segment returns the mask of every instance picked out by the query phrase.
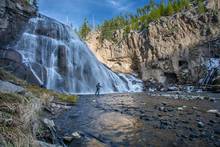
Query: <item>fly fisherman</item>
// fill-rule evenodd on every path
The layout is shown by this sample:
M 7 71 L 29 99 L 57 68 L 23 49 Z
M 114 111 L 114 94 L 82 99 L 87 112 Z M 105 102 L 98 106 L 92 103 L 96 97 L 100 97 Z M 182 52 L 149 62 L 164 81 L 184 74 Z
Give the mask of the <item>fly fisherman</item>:
M 100 83 L 97 83 L 96 86 L 96 90 L 95 95 L 98 96 L 100 95 L 100 88 L 102 87 Z

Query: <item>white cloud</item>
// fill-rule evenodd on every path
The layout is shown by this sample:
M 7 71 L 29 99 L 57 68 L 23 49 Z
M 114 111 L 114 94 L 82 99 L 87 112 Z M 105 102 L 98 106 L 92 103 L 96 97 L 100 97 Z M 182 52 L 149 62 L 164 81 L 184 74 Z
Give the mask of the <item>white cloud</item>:
M 120 6 L 120 2 L 116 0 L 108 0 L 109 3 L 114 6 Z
M 130 9 L 128 8 L 131 8 L 133 4 L 134 3 L 129 2 L 126 0 L 106 0 L 106 2 L 112 6 L 112 8 L 116 9 L 118 11 L 126 11 Z

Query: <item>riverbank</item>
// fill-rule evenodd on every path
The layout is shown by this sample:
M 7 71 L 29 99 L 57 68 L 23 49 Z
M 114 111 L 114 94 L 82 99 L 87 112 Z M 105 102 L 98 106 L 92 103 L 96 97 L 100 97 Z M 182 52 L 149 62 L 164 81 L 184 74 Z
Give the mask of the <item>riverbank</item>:
M 47 116 L 54 121 L 56 126 L 57 134 L 68 146 L 220 146 L 220 113 L 217 111 L 220 110 L 220 103 L 219 99 L 210 98 L 189 100 L 183 99 L 176 99 L 160 96 L 151 96 L 145 93 L 134 93 L 132 94 L 119 94 L 103 95 L 99 97 L 91 96 L 80 96 L 75 106 L 70 109 L 63 111 L 57 115 L 51 115 Z M 219 96 L 218 94 L 214 96 Z
M 69 102 L 74 103 L 76 100 L 76 96 L 71 96 L 58 93 L 54 92 L 50 90 L 44 89 L 37 86 L 31 85 L 26 82 L 15 77 L 8 72 L 4 71 L 5 70 L 0 69 L 0 146 L 3 147 L 13 146 L 18 147 L 40 146 L 46 143 L 37 141 L 37 135 L 41 132 L 40 128 L 45 125 L 45 118 L 43 118 L 41 114 L 44 110 L 44 108 L 48 106 L 53 101 L 59 103 Z

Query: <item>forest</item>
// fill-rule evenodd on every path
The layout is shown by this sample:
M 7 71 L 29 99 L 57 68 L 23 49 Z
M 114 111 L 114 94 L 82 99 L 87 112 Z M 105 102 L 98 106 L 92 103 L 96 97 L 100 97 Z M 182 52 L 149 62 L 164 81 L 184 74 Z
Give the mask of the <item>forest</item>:
M 109 20 L 106 20 L 101 24 L 96 27 L 95 30 L 100 32 L 100 40 L 101 42 L 105 39 L 112 41 L 115 41 L 113 35 L 113 33 L 117 30 L 123 30 L 125 36 L 131 31 L 141 31 L 147 28 L 150 22 L 154 21 L 164 16 L 172 16 L 172 15 L 181 11 L 184 11 L 193 7 L 196 6 L 198 13 L 202 13 L 206 12 L 205 4 L 205 0 L 172 0 L 164 1 L 166 0 L 161 0 L 160 3 L 156 3 L 154 0 L 150 0 L 149 3 L 142 7 L 137 9 L 135 14 L 129 14 L 117 16 Z M 87 18 L 85 18 L 83 23 L 79 29 L 78 32 L 79 36 L 83 39 L 86 39 L 87 35 L 92 31 L 92 28 Z

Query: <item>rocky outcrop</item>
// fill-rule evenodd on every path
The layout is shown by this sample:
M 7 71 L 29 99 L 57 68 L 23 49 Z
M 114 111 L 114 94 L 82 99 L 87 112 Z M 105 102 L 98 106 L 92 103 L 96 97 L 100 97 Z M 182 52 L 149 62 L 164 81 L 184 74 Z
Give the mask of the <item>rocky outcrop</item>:
M 30 1 L 24 0 L 1 0 L 0 5 L 0 34 L 1 38 L 0 43 L 0 47 L 4 47 L 8 45 L 10 43 L 15 40 L 21 35 L 23 27 L 24 27 L 29 18 L 36 15 L 37 9 L 36 1 L 34 0 L 28 0 Z
M 93 34 L 89 36 L 87 42 L 90 47 L 102 62 L 106 64 L 113 70 L 123 72 L 138 72 L 143 80 L 147 80 L 153 78 L 163 83 L 170 83 L 174 82 L 185 83 L 192 83 L 197 82 L 204 76 L 204 65 L 207 60 L 212 57 L 219 57 L 220 53 L 219 51 L 220 47 L 220 13 L 218 8 L 214 10 L 211 4 L 208 6 L 212 8 L 203 14 L 198 14 L 195 9 L 178 13 L 170 17 L 164 17 L 154 22 L 150 23 L 148 28 L 141 32 L 131 32 L 127 37 L 123 38 L 120 31 L 119 31 L 114 34 L 118 41 L 117 43 L 104 40 L 103 44 L 98 42 L 99 37 L 98 34 Z
M 91 32 L 88 36 L 86 42 L 90 48 L 99 60 L 113 70 L 119 72 L 127 73 L 131 73 L 135 70 L 136 72 L 137 68 L 136 65 L 139 65 L 134 63 L 135 59 L 137 59 L 136 51 L 139 50 L 138 42 L 139 34 L 135 32 L 130 33 L 128 37 L 124 38 L 123 36 L 123 32 L 119 30 L 120 31 L 115 32 L 114 36 L 119 41 L 115 42 L 114 42 L 106 40 L 100 43 L 100 37 L 99 39 L 100 33 L 101 32 Z

